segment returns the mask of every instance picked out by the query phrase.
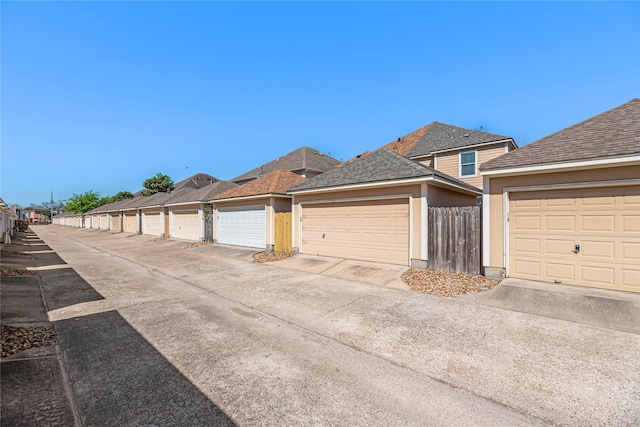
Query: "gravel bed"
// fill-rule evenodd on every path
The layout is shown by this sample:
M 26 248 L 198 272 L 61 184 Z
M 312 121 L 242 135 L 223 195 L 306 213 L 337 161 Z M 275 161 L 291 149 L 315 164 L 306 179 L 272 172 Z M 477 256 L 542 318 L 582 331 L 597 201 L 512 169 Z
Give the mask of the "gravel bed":
M 213 245 L 212 244 L 211 242 L 193 242 L 195 243 L 188 244 L 183 247 L 183 249 L 194 248 L 209 246 Z
M 264 251 L 253 254 L 253 258 L 254 262 L 261 263 L 271 262 L 276 261 L 282 260 L 290 257 L 295 254 L 291 252 Z
M 0 276 L 6 277 L 9 276 L 37 276 L 39 272 L 24 269 L 9 267 L 0 267 Z
M 1 352 L 1 358 L 5 358 L 21 351 L 33 348 L 55 345 L 57 341 L 55 334 L 51 328 L 39 328 L 13 327 L 6 325 L 1 325 L 0 341 L 2 349 Z
M 422 293 L 434 295 L 440 297 L 451 297 L 464 294 L 482 292 L 491 289 L 497 285 L 500 281 L 486 279 L 484 276 L 448 272 L 437 270 L 411 268 L 404 273 L 401 277 L 404 282 L 408 284 L 411 290 Z

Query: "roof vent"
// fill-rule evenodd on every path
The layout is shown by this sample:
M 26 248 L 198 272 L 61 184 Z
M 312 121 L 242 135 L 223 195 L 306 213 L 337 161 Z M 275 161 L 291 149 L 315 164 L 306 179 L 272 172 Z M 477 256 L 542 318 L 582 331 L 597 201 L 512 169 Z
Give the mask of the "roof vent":
M 463 135 L 465 138 L 470 136 L 470 133 L 467 133 Z

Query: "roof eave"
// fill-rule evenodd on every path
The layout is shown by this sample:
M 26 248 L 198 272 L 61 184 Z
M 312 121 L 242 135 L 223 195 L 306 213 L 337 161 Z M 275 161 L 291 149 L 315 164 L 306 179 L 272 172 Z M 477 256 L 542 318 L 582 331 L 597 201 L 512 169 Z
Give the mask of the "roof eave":
M 499 144 L 507 143 L 511 143 L 513 148 L 517 148 L 517 146 L 512 138 L 503 139 L 487 142 L 454 148 L 447 149 L 441 150 L 433 151 L 428 154 L 419 155 L 410 157 L 411 160 L 414 160 L 435 155 L 435 154 L 448 153 L 446 152 L 458 151 L 476 148 L 484 146 Z
M 640 164 L 640 153 L 634 155 L 621 157 L 592 159 L 580 161 L 520 166 L 484 170 L 480 168 L 482 176 L 494 176 L 517 175 L 564 171 L 585 169 L 597 167 L 598 168 L 610 166 L 620 166 Z
M 231 197 L 219 199 L 212 199 L 208 201 L 215 203 L 219 202 L 225 202 L 242 200 L 246 200 L 262 198 L 277 197 L 287 198 L 291 198 L 291 196 L 287 194 L 281 193 L 264 193 L 266 194 L 261 194 L 245 196 Z
M 312 194 L 316 193 L 331 192 L 384 187 L 405 185 L 433 181 L 445 186 L 451 187 L 468 194 L 481 195 L 482 193 L 479 189 L 474 190 L 450 181 L 436 175 L 429 175 L 420 177 L 412 178 L 391 180 L 362 183 L 348 184 L 336 186 L 311 189 L 305 189 L 289 191 L 288 193 L 292 195 Z

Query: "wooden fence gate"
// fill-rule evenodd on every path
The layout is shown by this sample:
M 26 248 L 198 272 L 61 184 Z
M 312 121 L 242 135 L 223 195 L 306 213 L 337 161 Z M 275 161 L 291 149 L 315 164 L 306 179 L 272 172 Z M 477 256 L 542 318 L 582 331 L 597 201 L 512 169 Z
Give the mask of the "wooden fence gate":
M 274 251 L 279 252 L 292 252 L 292 212 L 285 212 L 283 213 L 275 213 L 274 230 Z
M 481 274 L 481 207 L 477 206 L 470 207 L 428 208 L 428 231 L 428 267 L 432 269 L 471 274 Z

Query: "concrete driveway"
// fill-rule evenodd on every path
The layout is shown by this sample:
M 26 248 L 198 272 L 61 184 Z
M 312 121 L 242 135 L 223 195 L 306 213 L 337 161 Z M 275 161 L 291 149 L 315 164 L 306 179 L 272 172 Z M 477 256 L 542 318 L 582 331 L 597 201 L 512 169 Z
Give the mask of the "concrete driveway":
M 75 404 L 83 425 L 201 425 L 224 424 L 253 425 L 499 425 L 640 425 L 640 335 L 523 313 L 461 299 L 440 299 L 403 290 L 250 262 L 250 252 L 213 247 L 184 249 L 184 242 L 54 226 L 41 226 L 32 228 L 68 264 L 66 268 L 43 269 L 41 273 L 51 321 L 58 332 Z

